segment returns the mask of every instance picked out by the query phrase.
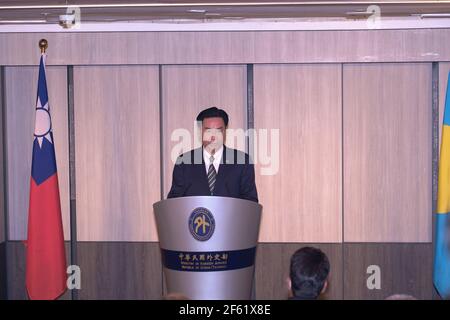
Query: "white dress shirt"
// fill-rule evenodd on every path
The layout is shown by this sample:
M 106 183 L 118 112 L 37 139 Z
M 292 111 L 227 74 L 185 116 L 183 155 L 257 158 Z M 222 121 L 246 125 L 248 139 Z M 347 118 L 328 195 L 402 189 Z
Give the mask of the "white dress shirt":
M 218 174 L 219 167 L 223 153 L 223 145 L 216 151 L 215 152 L 213 156 L 214 158 L 213 164 L 216 171 L 216 174 Z M 211 155 L 204 147 L 203 149 L 203 154 L 206 170 L 206 174 L 208 174 L 209 167 L 211 163 L 210 160 Z

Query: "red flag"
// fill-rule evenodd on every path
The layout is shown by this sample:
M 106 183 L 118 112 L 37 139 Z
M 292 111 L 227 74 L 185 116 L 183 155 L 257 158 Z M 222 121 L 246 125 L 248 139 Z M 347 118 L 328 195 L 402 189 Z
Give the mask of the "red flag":
M 32 167 L 30 186 L 30 200 L 29 205 L 27 251 L 26 278 L 26 285 L 28 293 L 30 299 L 56 299 L 65 292 L 67 279 L 63 229 L 62 222 L 57 170 L 47 89 L 45 71 L 45 54 L 43 54 L 40 61 L 36 107 L 36 116 L 33 146 Z

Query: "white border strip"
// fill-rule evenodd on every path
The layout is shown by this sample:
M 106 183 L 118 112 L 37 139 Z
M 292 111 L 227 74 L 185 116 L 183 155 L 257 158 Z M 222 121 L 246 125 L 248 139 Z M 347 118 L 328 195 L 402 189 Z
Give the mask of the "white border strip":
M 316 19 L 304 20 L 287 19 L 281 20 L 255 20 L 247 19 L 232 21 L 219 20 L 204 22 L 199 22 L 198 20 L 186 21 L 164 21 L 158 20 L 154 22 L 134 22 L 83 23 L 82 20 L 77 28 L 65 29 L 56 24 L 0 24 L 0 33 L 9 33 L 68 32 L 125 32 L 130 31 L 134 32 L 181 31 L 286 31 L 290 30 L 294 31 L 309 30 L 356 30 L 389 29 L 417 29 L 450 28 L 450 18 L 432 18 L 422 19 L 418 16 L 416 17 L 390 19 L 386 18 L 382 18 L 373 21 L 369 20 L 356 20 L 336 19 L 320 20 Z
M 216 7 L 224 7 L 228 6 L 239 7 L 248 6 L 252 7 L 261 6 L 313 6 L 318 5 L 322 6 L 351 5 L 368 5 L 372 4 L 377 5 L 408 5 L 406 4 L 416 5 L 445 4 L 450 3 L 450 0 L 427 0 L 423 1 L 417 0 L 402 0 L 398 1 L 394 0 L 381 0 L 377 1 L 365 0 L 360 1 L 344 0 L 342 1 L 290 1 L 256 2 L 209 2 L 200 3 L 196 2 L 186 3 L 173 3 L 169 2 L 165 3 L 110 3 L 99 4 L 97 3 L 83 4 L 78 4 L 26 5 L 16 5 L 0 6 L 0 10 L 17 9 L 58 9 L 70 7 L 89 8 L 119 8 L 142 7 Z

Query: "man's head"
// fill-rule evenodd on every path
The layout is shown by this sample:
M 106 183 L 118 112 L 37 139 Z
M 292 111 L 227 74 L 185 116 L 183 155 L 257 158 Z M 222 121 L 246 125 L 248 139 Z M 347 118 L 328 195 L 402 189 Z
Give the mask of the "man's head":
M 215 107 L 211 107 L 200 112 L 196 120 L 201 121 L 202 125 L 202 142 L 203 146 L 206 150 L 212 154 L 224 144 L 225 140 L 225 134 L 229 119 L 227 113 L 223 110 L 219 109 Z
M 311 299 L 316 299 L 321 294 L 325 292 L 327 287 L 327 280 L 330 269 L 330 264 L 326 255 L 319 249 L 311 247 L 303 247 L 295 252 L 291 257 L 290 266 L 290 285 L 292 293 L 295 297 L 307 297 Z

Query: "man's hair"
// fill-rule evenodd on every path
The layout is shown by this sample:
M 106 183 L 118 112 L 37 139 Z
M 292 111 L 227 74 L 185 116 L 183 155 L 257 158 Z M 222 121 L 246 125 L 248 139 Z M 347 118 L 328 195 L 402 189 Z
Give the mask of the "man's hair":
M 216 107 L 211 107 L 209 108 L 204 110 L 199 113 L 196 119 L 198 121 L 202 121 L 206 118 L 221 117 L 223 120 L 226 128 L 228 126 L 229 118 L 228 119 L 228 114 L 223 110 Z
M 326 255 L 319 249 L 311 247 L 303 247 L 295 252 L 291 257 L 290 266 L 290 276 L 292 288 L 292 292 L 294 296 L 308 296 L 316 299 L 320 294 L 324 286 L 330 270 L 330 264 Z

